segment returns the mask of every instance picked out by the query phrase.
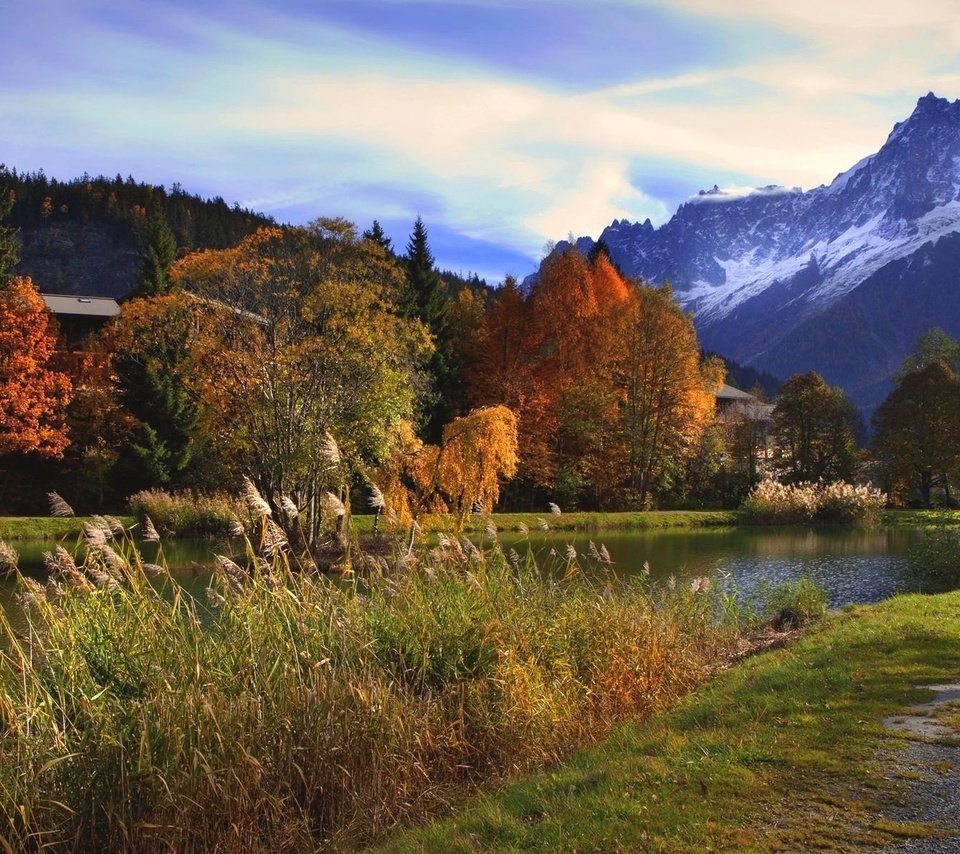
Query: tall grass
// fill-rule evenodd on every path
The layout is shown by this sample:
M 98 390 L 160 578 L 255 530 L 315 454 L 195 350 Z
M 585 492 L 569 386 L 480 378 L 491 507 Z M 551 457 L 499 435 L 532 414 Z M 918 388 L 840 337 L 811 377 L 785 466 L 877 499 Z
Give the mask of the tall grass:
M 190 598 L 157 566 L 143 564 L 131 542 L 89 545 L 79 568 L 62 548 L 48 559 L 55 574 L 46 586 L 19 577 L 25 625 L 0 616 L 0 750 L 0 846 L 20 851 L 48 846 L 77 851 L 277 851 L 353 845 L 442 806 L 463 789 L 517 769 L 554 760 L 573 745 L 594 740 L 620 719 L 661 710 L 703 678 L 708 665 L 726 652 L 736 629 L 718 622 L 706 584 L 653 593 L 644 579 L 588 583 L 572 563 L 563 581 L 541 574 L 530 560 L 506 561 L 499 549 L 462 551 L 455 543 L 411 559 L 367 559 L 366 572 L 349 584 L 286 571 L 281 559 L 242 570 L 225 559 L 203 603 Z
M 129 497 L 128 502 L 131 514 L 142 524 L 148 516 L 160 530 L 169 535 L 202 537 L 206 536 L 217 537 L 229 536 L 236 519 L 245 517 L 245 508 L 241 499 L 224 493 L 206 494 L 170 493 L 160 489 L 151 489 L 138 492 Z

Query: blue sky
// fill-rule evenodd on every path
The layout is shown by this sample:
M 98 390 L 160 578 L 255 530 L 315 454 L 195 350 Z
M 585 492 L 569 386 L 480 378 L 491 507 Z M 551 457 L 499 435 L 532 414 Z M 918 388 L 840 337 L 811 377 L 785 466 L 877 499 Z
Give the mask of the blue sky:
M 61 178 L 117 173 L 227 199 L 297 224 L 322 215 L 345 215 L 365 228 L 377 217 L 401 248 L 417 215 L 424 216 L 440 266 L 478 272 L 493 281 L 533 270 L 547 242 L 572 234 L 597 234 L 614 218 L 663 220 L 702 186 L 818 185 L 879 147 L 892 127 L 926 91 L 960 98 L 960 17 L 956 0 L 843 0 L 649 0 L 327 0 L 276 2 L 205 0 L 33 0 L 4 9 L 5 59 L 0 68 L 0 163 Z

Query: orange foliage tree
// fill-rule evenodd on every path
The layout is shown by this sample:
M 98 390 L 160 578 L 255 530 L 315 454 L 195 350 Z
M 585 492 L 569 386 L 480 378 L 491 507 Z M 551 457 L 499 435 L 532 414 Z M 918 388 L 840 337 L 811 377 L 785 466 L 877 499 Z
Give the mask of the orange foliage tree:
M 51 369 L 49 364 L 56 348 L 57 326 L 29 277 L 12 278 L 0 291 L 0 454 L 35 452 L 43 456 L 60 458 L 69 443 L 65 421 L 66 408 L 71 398 L 72 387 L 68 375 Z
M 702 365 L 692 320 L 677 306 L 668 288 L 655 289 L 628 282 L 601 252 L 592 263 L 573 248 L 545 258 L 532 289 L 526 295 L 509 279 L 487 313 L 480 356 L 470 382 L 476 403 L 505 403 L 519 414 L 520 475 L 533 489 L 548 490 L 570 502 L 585 501 L 597 507 L 617 503 L 648 504 L 651 495 L 695 448 L 713 413 L 713 388 L 717 379 L 714 367 Z

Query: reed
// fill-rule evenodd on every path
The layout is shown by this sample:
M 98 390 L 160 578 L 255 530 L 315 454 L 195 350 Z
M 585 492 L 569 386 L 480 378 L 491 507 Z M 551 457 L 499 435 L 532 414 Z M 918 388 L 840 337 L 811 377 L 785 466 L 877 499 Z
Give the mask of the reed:
M 734 641 L 736 626 L 718 620 L 716 602 L 706 584 L 654 590 L 646 577 L 589 582 L 578 569 L 591 555 L 565 560 L 565 576 L 539 570 L 529 556 L 505 559 L 495 539 L 485 551 L 449 539 L 429 553 L 356 558 L 357 575 L 349 582 L 289 571 L 280 554 L 271 562 L 251 559 L 248 569 L 224 557 L 204 602 L 186 596 L 161 566 L 143 563 L 132 538 L 110 538 L 91 530 L 75 556 L 61 549 L 50 556 L 51 578 L 47 585 L 19 576 L 24 624 L 0 616 L 0 750 L 0 844 L 13 850 L 220 851 L 310 850 L 356 844 L 442 808 L 470 788 L 513 771 L 552 762 L 577 745 L 595 741 L 619 720 L 660 711 L 701 681 Z
M 246 516 L 244 500 L 222 493 L 208 494 L 170 493 L 160 489 L 151 489 L 138 492 L 130 496 L 128 502 L 131 514 L 143 524 L 147 516 L 164 534 L 187 537 L 229 537 L 238 517 Z

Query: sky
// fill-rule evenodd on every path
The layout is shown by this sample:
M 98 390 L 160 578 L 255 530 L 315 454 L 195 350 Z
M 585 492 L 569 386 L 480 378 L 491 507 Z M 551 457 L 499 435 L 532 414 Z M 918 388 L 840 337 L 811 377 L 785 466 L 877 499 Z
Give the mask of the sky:
M 121 175 L 225 199 L 299 225 L 321 216 L 345 216 L 365 229 L 377 218 L 401 250 L 418 215 L 423 217 L 439 266 L 499 281 L 508 273 L 521 277 L 535 269 L 547 243 L 573 235 L 596 235 L 614 219 L 666 221 L 679 204 L 702 188 L 782 185 L 814 188 L 877 149 L 926 92 L 960 98 L 960 0 L 498 0 L 37 0 L 4 4 L 4 61 L 0 66 L 0 163 L 62 179 L 88 174 Z

